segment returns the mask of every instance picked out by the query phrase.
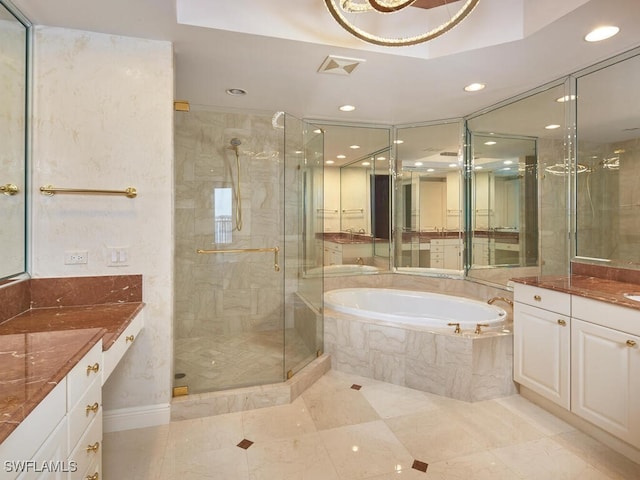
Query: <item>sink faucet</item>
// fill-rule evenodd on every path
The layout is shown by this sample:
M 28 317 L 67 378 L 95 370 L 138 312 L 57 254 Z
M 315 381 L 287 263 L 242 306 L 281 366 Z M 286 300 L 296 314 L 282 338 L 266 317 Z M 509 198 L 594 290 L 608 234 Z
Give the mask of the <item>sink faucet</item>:
M 360 228 L 358 231 L 359 234 L 365 234 L 366 232 L 364 228 Z
M 487 303 L 491 305 L 492 304 L 497 301 L 501 301 L 506 303 L 513 307 L 513 301 L 507 298 L 503 297 L 500 297 L 496 296 L 498 297 L 493 297 L 488 300 Z
M 353 240 L 353 228 L 347 228 L 346 231 L 349 235 L 348 239 L 351 241 Z

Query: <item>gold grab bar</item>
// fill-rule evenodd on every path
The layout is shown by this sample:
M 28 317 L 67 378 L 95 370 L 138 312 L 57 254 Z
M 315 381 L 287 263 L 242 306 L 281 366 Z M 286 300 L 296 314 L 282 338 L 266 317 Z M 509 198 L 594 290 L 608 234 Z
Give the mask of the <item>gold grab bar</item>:
M 230 253 L 244 253 L 267 252 L 274 252 L 274 269 L 277 273 L 280 269 L 278 262 L 279 258 L 279 247 L 275 247 L 267 248 L 259 248 L 237 249 L 216 249 L 212 250 L 198 249 L 196 252 L 199 254 L 207 254 Z
M 4 185 L 0 185 L 0 192 L 5 194 L 6 195 L 15 195 L 20 192 L 19 191 L 19 187 L 17 185 L 8 183 L 9 184 Z
M 57 193 L 80 194 L 93 194 L 116 195 L 123 195 L 129 198 L 135 198 L 137 195 L 137 190 L 133 187 L 128 187 L 124 190 L 109 190 L 87 189 L 65 188 L 55 187 L 51 185 L 40 186 L 41 193 L 51 196 Z

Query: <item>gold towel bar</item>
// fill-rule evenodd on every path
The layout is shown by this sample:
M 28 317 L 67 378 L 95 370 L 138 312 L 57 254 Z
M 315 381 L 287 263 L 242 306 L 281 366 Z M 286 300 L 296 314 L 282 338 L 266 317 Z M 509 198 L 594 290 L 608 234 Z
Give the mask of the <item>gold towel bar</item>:
M 198 249 L 196 252 L 199 254 L 207 254 L 230 253 L 244 253 L 267 252 L 274 252 L 274 269 L 277 273 L 280 269 L 278 262 L 279 247 L 275 247 L 267 248 L 259 248 L 237 249 L 218 249 L 210 250 Z
M 65 188 L 55 187 L 51 185 L 46 185 L 39 188 L 41 192 L 46 195 L 53 195 L 56 193 L 81 194 L 93 194 L 116 195 L 123 195 L 129 198 L 135 198 L 137 195 L 137 190 L 133 187 L 129 187 L 124 190 L 105 190 L 87 189 Z

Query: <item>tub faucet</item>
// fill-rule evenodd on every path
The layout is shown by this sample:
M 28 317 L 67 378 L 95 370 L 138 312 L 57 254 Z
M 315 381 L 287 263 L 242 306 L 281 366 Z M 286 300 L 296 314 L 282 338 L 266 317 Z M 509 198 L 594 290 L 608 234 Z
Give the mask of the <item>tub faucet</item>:
M 477 323 L 476 326 L 474 333 L 477 334 L 482 334 L 481 327 L 488 327 L 491 325 L 484 323 Z
M 362 257 L 357 257 L 356 259 L 356 263 L 359 265 L 364 265 L 364 261 Z
M 486 302 L 490 305 L 497 301 L 501 301 L 506 303 L 513 307 L 513 301 L 507 298 L 503 297 L 492 297 Z
M 461 323 L 457 323 L 452 322 L 448 323 L 448 326 L 454 326 L 456 327 L 454 331 L 454 333 L 458 334 L 461 333 L 460 324 Z

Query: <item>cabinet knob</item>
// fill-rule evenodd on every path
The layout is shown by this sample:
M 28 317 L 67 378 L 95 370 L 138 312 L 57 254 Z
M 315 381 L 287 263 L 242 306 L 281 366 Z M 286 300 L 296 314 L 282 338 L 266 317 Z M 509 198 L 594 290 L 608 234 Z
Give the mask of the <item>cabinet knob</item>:
M 92 405 L 87 405 L 86 410 L 86 416 L 88 416 L 90 412 L 97 413 L 97 412 L 99 408 L 99 404 L 96 402 Z
M 562 326 L 566 326 L 566 321 L 562 319 L 558 319 L 557 322 L 558 324 Z
M 97 373 L 99 370 L 99 365 L 97 362 L 92 365 L 87 366 L 87 376 L 92 372 Z
M 135 338 L 133 334 L 132 335 L 126 336 L 125 339 L 125 343 L 132 342 L 132 344 Z
M 541 301 L 542 299 L 540 295 L 534 295 L 534 297 L 533 297 L 535 301 Z
M 631 340 L 627 340 L 626 343 L 627 346 L 630 347 L 635 347 L 637 343 L 635 342 L 637 341 Z
M 89 452 L 97 452 L 100 446 L 100 444 L 97 440 L 93 445 L 89 445 L 86 447 L 86 451 Z
M 97 472 L 92 475 L 88 475 L 86 476 L 86 480 L 99 480 L 99 473 Z

